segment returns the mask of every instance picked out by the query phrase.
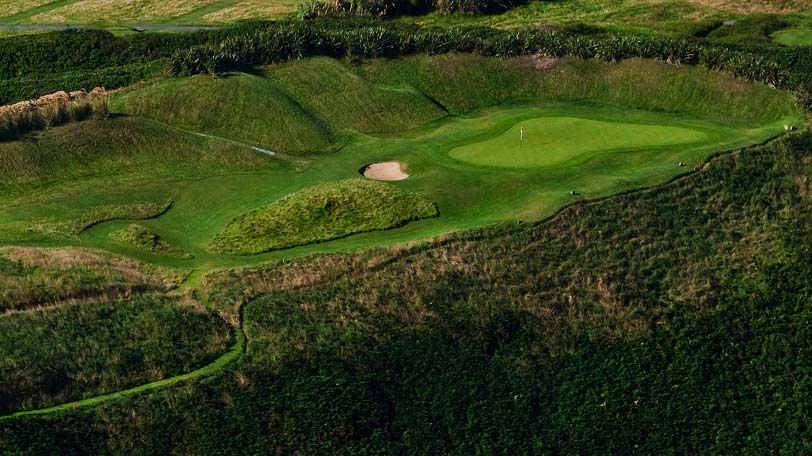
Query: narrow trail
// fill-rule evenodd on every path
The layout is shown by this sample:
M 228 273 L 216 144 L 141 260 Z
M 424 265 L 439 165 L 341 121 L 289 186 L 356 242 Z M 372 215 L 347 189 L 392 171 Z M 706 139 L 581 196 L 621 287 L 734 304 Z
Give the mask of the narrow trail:
M 157 125 L 166 128 L 189 135 L 195 136 L 222 142 L 239 147 L 250 149 L 256 152 L 284 160 L 300 164 L 308 162 L 307 160 L 297 157 L 273 151 L 257 146 L 218 136 L 186 129 L 165 123 L 152 119 L 144 117 L 140 118 Z
M 39 409 L 21 411 L 0 417 L 0 421 L 25 416 L 46 414 L 64 411 L 73 411 L 83 407 L 93 406 L 101 403 L 168 387 L 185 381 L 207 377 L 218 373 L 226 366 L 240 357 L 246 349 L 246 337 L 241 327 L 234 327 L 236 340 L 233 346 L 225 353 L 211 363 L 188 373 L 141 385 L 128 389 L 94 397 Z

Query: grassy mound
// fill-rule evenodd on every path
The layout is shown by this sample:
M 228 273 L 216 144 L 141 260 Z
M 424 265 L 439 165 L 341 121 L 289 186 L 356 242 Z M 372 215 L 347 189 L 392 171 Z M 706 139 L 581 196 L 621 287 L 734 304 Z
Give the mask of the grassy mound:
M 309 153 L 335 150 L 340 144 L 342 131 L 374 132 L 396 131 L 415 127 L 447 115 L 443 110 L 420 93 L 408 87 L 387 87 L 375 85 L 351 72 L 343 63 L 327 58 L 314 58 L 271 66 L 260 74 L 234 73 L 218 79 L 205 76 L 161 81 L 155 84 L 131 89 L 111 101 L 111 111 L 143 116 L 186 129 L 219 136 L 285 153 Z
M 57 220 L 48 220 L 38 221 L 32 226 L 32 230 L 59 237 L 74 236 L 97 224 L 119 219 L 138 219 L 143 220 L 157 217 L 166 212 L 172 205 L 171 200 L 162 203 L 145 201 L 133 202 L 135 203 L 96 206 L 79 211 Z
M 299 102 L 279 87 L 275 81 L 261 75 L 239 73 L 216 79 L 206 76 L 161 81 L 155 84 L 133 88 L 114 98 L 111 103 L 111 111 L 142 116 L 193 131 L 215 135 L 280 152 L 296 153 L 332 150 L 336 147 L 336 139 L 332 131 L 323 120 L 302 108 Z
M 227 349 L 231 339 L 230 328 L 220 319 L 202 310 L 165 299 L 144 298 L 129 301 L 74 305 L 41 311 L 10 314 L 0 318 L 0 352 L 5 353 L 0 362 L 0 414 L 51 405 L 110 392 L 164 378 L 191 370 L 212 360 Z
M 181 258 L 191 258 L 183 250 L 172 245 L 163 240 L 160 236 L 147 228 L 137 224 L 132 224 L 127 227 L 113 232 L 109 234 L 110 239 L 131 246 L 136 247 L 154 253 Z
M 232 172 L 273 165 L 277 163 L 267 156 L 248 149 L 183 133 L 137 118 L 120 117 L 104 120 L 94 120 L 52 128 L 33 139 L 0 143 L 0 187 L 5 193 L 25 187 L 35 186 L 41 188 L 48 184 L 81 181 L 86 189 L 88 179 L 115 177 L 117 185 L 134 180 L 154 180 L 164 177 L 194 177 L 213 172 Z
M 216 236 L 210 247 L 215 252 L 235 254 L 253 254 L 339 238 L 357 233 L 394 228 L 415 220 L 438 216 L 438 209 L 431 201 L 419 195 L 401 192 L 391 185 L 360 179 L 319 184 L 289 195 L 265 207 L 238 217 Z
M 396 132 L 411 129 L 445 116 L 445 110 L 416 89 L 408 85 L 394 84 L 390 81 L 381 81 L 377 84 L 357 74 L 351 66 L 330 58 L 313 58 L 269 67 L 268 76 L 296 98 L 303 106 L 337 130 L 352 130 L 366 133 L 387 132 Z

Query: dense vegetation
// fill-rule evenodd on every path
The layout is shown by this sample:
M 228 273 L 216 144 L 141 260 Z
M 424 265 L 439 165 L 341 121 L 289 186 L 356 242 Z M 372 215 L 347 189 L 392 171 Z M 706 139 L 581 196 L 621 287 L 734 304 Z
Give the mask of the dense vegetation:
M 219 42 L 183 50 L 174 55 L 170 63 L 172 73 L 182 75 L 217 72 L 240 65 L 260 65 L 313 55 L 361 57 L 396 57 L 420 52 L 431 53 L 466 52 L 503 57 L 538 53 L 553 56 L 572 56 L 610 61 L 633 57 L 657 59 L 677 64 L 700 64 L 711 69 L 723 69 L 750 80 L 777 86 L 808 90 L 812 65 L 812 53 L 788 49 L 774 49 L 770 54 L 748 49 L 709 43 L 701 39 L 612 33 L 583 33 L 576 30 L 532 29 L 508 31 L 482 27 L 426 28 L 405 25 L 387 26 L 373 24 L 366 26 L 344 22 L 301 22 L 272 23 L 229 36 Z
M 230 329 L 225 322 L 201 309 L 164 299 L 143 298 L 133 300 L 75 304 L 42 311 L 23 312 L 0 316 L 0 351 L 5 355 L 0 361 L 0 414 L 57 404 L 84 397 L 90 397 L 161 379 L 189 371 L 214 359 L 230 346 Z
M 271 204 L 236 218 L 220 232 L 211 244 L 211 249 L 218 252 L 234 254 L 255 254 L 267 251 L 339 238 L 362 232 L 395 228 L 415 220 L 438 216 L 438 208 L 423 195 L 401 192 L 394 185 L 360 179 L 354 179 L 320 184 L 289 195 Z
M 340 0 L 336 1 L 314 0 L 307 0 L 299 6 L 299 11 L 302 16 L 308 18 L 330 15 L 389 17 L 403 15 L 414 15 L 425 14 L 432 11 L 444 14 L 456 13 L 477 14 L 491 14 L 505 11 L 524 1 L 522 0 L 394 0 L 389 1 L 381 0 Z
M 206 288 L 212 302 L 244 304 L 249 350 L 241 362 L 216 379 L 108 403 L 91 409 L 0 422 L 0 450 L 28 454 L 60 450 L 84 454 L 133 451 L 137 446 L 173 453 L 256 452 L 421 454 L 493 452 L 552 454 L 579 452 L 662 454 L 808 452 L 809 363 L 810 347 L 809 307 L 812 291 L 807 280 L 812 263 L 809 173 L 812 137 L 803 134 L 718 159 L 697 174 L 649 191 L 571 207 L 550 221 L 526 228 L 505 228 L 458 235 L 424 245 L 340 256 L 324 256 L 238 273 L 224 273 L 210 279 Z

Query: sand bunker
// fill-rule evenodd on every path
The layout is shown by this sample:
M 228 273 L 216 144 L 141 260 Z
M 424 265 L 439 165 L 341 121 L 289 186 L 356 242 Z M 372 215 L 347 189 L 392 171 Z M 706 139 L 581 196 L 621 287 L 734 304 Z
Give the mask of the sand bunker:
M 365 166 L 358 171 L 368 179 L 382 181 L 397 181 L 404 180 L 410 176 L 405 172 L 406 166 L 405 164 L 397 161 L 391 161 L 387 162 L 383 162 L 370 164 Z

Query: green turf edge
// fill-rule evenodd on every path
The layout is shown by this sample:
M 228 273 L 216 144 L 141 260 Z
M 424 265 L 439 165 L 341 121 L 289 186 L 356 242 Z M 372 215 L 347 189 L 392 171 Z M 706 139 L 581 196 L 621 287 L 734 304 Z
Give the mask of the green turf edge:
M 104 402 L 159 389 L 171 386 L 184 381 L 202 378 L 216 374 L 229 364 L 241 356 L 244 351 L 246 342 L 244 331 L 240 327 L 235 327 L 236 342 L 231 349 L 211 363 L 191 372 L 116 392 L 46 408 L 22 411 L 0 417 L 0 421 L 25 416 L 55 413 L 75 410 L 81 407 L 93 406 Z

